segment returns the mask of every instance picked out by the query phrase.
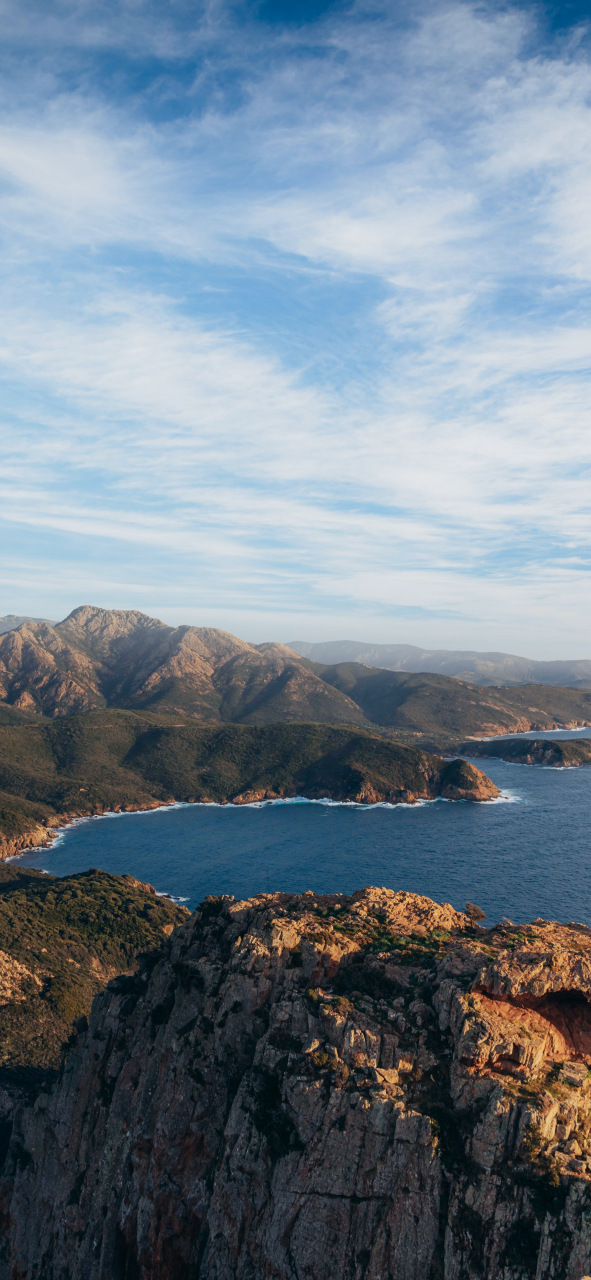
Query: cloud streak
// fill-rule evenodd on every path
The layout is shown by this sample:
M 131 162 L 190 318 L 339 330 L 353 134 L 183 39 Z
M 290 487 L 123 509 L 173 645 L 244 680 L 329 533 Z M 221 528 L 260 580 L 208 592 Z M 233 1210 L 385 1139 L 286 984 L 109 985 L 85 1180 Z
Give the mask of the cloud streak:
M 7 36 L 0 142 L 0 224 L 4 240 L 0 367 L 4 390 L 0 518 L 7 555 L 4 611 L 60 614 L 83 598 L 242 628 L 259 638 L 306 629 L 312 638 L 344 631 L 370 638 L 528 649 L 534 656 L 581 656 L 588 631 L 591 326 L 588 321 L 591 74 L 587 46 L 571 32 L 545 44 L 528 10 L 444 3 L 379 15 L 359 5 L 299 28 L 273 27 L 215 4 L 171 13 L 145 3 L 123 6 L 121 24 L 111 5 L 28 7 L 28 37 L 20 8 L 3 5 Z

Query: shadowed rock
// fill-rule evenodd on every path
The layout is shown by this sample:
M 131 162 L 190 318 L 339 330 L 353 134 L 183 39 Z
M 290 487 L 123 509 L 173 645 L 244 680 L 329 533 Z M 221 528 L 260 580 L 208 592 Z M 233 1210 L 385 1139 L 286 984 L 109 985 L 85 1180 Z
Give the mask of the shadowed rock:
M 468 915 L 416 895 L 369 888 L 351 896 L 267 894 L 245 902 L 209 898 L 186 924 L 175 931 L 152 971 L 114 982 L 95 1000 L 88 1030 L 80 1034 L 54 1091 L 20 1114 L 6 1160 L 2 1192 L 4 1280 L 66 1277 L 70 1280 L 233 1280 L 350 1277 L 354 1280 L 467 1280 L 578 1280 L 591 1269 L 591 1101 L 586 1064 L 590 1063 L 591 931 L 539 921 L 530 926 L 475 927 Z

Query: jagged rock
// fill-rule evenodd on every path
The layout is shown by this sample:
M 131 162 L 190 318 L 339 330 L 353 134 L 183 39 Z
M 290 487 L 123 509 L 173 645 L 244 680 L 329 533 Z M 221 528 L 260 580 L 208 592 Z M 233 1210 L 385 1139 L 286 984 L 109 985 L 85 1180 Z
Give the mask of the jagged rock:
M 95 1000 L 88 1029 L 80 1032 L 55 1088 L 17 1115 L 1 1188 L 2 1235 L 0 1280 L 323 1280 L 328 1276 L 366 1280 L 578 1280 L 591 1269 L 591 1093 L 586 1070 L 591 1054 L 588 1032 L 591 991 L 591 932 L 575 926 L 475 928 L 467 915 L 419 896 L 373 888 L 351 895 L 262 895 L 246 902 L 211 898 L 166 942 L 163 957 L 132 978 L 117 979 Z

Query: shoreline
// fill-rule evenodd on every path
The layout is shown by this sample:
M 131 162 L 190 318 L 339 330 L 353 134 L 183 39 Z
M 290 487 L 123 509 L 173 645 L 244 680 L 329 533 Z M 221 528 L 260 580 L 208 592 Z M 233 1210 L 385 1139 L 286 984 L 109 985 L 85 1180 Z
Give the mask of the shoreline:
M 555 721 L 552 728 L 544 728 L 531 726 L 523 730 L 506 731 L 490 735 L 466 735 L 463 742 L 493 742 L 499 739 L 512 738 L 518 738 L 532 734 L 551 734 L 567 732 L 574 732 L 582 729 L 591 728 L 591 721 L 576 721 L 566 724 L 557 725 Z
M 419 797 L 415 800 L 388 801 L 384 800 L 369 802 L 353 800 L 336 800 L 330 797 L 309 797 L 301 795 L 290 797 L 274 797 L 245 801 L 186 801 L 176 800 L 83 814 L 63 815 L 63 820 L 52 824 L 43 830 L 45 838 L 40 840 L 30 839 L 25 834 L 12 841 L 0 841 L 0 862 L 14 861 L 38 849 L 52 850 L 70 828 L 95 820 L 122 818 L 126 816 L 137 816 L 183 808 L 258 809 L 275 806 L 307 804 L 338 808 L 349 808 L 364 811 L 379 809 L 415 809 L 438 803 L 481 803 L 491 805 L 519 803 L 520 798 L 508 790 L 501 790 L 498 796 L 479 802 L 462 798 L 458 799 L 441 796 L 431 797 Z M 22 846 L 9 852 L 4 852 L 6 846 L 17 842 Z
M 194 804 L 206 804 L 223 807 L 280 803 L 307 802 L 353 806 L 367 808 L 383 805 L 387 807 L 414 806 L 434 802 L 438 799 L 484 803 L 506 803 L 503 793 L 496 795 L 497 789 L 480 767 L 480 757 L 468 757 L 468 752 L 456 757 L 458 748 L 454 743 L 454 754 L 448 756 L 445 748 L 421 747 L 415 744 L 417 750 L 439 757 L 448 764 L 455 759 L 469 759 L 469 764 L 482 775 L 475 789 L 452 782 L 442 787 L 443 795 L 426 794 L 403 790 L 386 793 L 370 785 L 362 784 L 354 798 L 335 799 L 329 796 L 281 795 L 269 790 L 247 791 L 228 800 L 159 799 L 149 798 L 111 808 L 78 808 L 62 813 L 55 813 L 35 819 L 31 818 L 29 829 L 13 834 L 0 835 L 0 861 L 18 857 L 36 849 L 49 849 L 71 825 L 94 818 L 119 816 L 126 813 L 145 813 Z M 552 729 L 515 730 L 512 734 L 505 731 L 482 737 L 469 737 L 464 742 L 492 742 L 506 738 L 516 739 L 526 733 L 549 733 L 572 732 L 591 727 L 591 722 L 572 721 L 558 725 L 554 720 Z M 404 748 L 411 744 L 401 743 Z
M 151 803 L 121 807 L 117 809 L 82 813 L 76 812 L 56 816 L 55 820 L 39 823 L 28 832 L 14 837 L 0 838 L 0 861 L 7 861 L 38 848 L 51 848 L 65 829 L 91 819 L 109 816 L 118 816 L 128 813 L 148 813 L 156 810 L 182 806 L 191 802 L 176 801 Z

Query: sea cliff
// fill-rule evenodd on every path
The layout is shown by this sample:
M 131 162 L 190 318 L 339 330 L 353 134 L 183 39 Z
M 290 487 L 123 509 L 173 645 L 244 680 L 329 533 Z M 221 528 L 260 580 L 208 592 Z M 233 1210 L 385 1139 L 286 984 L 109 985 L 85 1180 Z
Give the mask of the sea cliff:
M 591 1061 L 591 931 L 581 925 L 478 926 L 474 908 L 466 914 L 416 895 L 368 888 L 351 896 L 263 895 L 246 902 L 209 898 L 137 975 L 117 979 L 95 999 L 88 1027 L 81 1027 L 56 1086 L 19 1114 L 5 1161 L 2 1189 L 2 1280 L 259 1280 L 325 1280 L 326 1275 L 364 1280 L 578 1280 L 591 1270 L 591 1102 L 587 1064 Z

